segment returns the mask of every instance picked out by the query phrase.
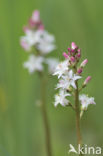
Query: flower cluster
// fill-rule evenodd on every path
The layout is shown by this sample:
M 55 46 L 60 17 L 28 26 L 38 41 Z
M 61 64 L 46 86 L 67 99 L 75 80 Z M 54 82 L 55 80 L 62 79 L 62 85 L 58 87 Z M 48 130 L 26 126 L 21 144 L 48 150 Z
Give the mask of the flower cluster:
M 32 16 L 29 20 L 28 24 L 23 29 L 25 34 L 26 35 L 21 37 L 20 42 L 21 46 L 23 47 L 26 52 L 29 52 L 29 57 L 28 61 L 24 63 L 24 67 L 28 69 L 30 73 L 33 73 L 35 71 L 42 71 L 43 69 L 43 63 L 49 64 L 48 65 L 49 71 L 52 75 L 53 71 L 54 73 L 55 67 L 58 63 L 58 60 L 51 58 L 47 59 L 46 56 L 46 55 L 54 50 L 55 50 L 56 47 L 54 43 L 55 43 L 55 37 L 47 32 L 44 27 L 43 23 L 40 18 L 40 14 L 38 10 L 37 10 L 33 12 Z
M 81 58 L 81 51 L 77 45 L 73 42 L 71 44 L 71 48 L 68 48 L 68 52 L 63 52 L 63 57 L 64 55 L 65 60 L 57 65 L 56 69 L 53 75 L 57 75 L 59 80 L 58 81 L 58 85 L 57 83 L 56 89 L 59 89 L 59 93 L 55 95 L 55 101 L 54 105 L 57 106 L 59 104 L 61 104 L 63 106 L 70 105 L 71 107 L 71 103 L 68 97 L 68 96 L 72 96 L 77 89 L 79 93 L 85 86 L 86 86 L 91 79 L 91 76 L 88 76 L 85 80 L 82 85 L 83 86 L 79 88 L 77 84 L 78 80 L 82 78 L 82 73 L 86 64 L 87 64 L 88 60 L 86 58 L 80 65 L 79 62 Z M 78 95 L 80 96 L 78 97 L 81 104 L 81 111 L 83 110 L 87 110 L 88 105 L 91 104 L 95 104 L 94 99 L 93 97 L 89 98 L 87 95 L 83 94 L 82 95 Z

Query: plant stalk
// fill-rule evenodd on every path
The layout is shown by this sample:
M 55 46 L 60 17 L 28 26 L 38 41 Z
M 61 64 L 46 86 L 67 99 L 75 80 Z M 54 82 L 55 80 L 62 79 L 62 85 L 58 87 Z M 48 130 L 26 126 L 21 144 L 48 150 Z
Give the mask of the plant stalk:
M 75 104 L 76 118 L 76 129 L 77 137 L 77 141 L 78 145 L 82 146 L 82 140 L 80 128 L 80 112 L 79 99 L 79 92 L 78 87 L 78 83 L 76 80 L 76 84 L 75 97 Z M 80 156 L 82 155 L 84 154 L 80 154 Z
M 45 140 L 46 146 L 47 156 L 52 156 L 51 143 L 50 130 L 48 118 L 46 106 L 46 83 L 45 78 L 42 72 L 40 76 L 41 78 L 41 110 L 43 121 L 45 133 Z

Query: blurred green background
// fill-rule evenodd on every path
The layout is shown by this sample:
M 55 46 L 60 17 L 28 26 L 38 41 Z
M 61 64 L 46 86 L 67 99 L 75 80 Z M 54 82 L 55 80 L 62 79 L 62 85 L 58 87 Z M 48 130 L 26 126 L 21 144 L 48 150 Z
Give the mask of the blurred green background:
M 45 150 L 44 137 L 44 130 L 40 110 L 35 104 L 40 97 L 40 81 L 37 74 L 35 74 L 32 76 L 28 74 L 27 70 L 23 70 L 22 64 L 27 57 L 27 55 L 24 51 L 20 46 L 19 41 L 21 35 L 23 35 L 22 27 L 26 24 L 28 19 L 32 13 L 34 9 L 39 9 L 41 13 L 41 17 L 44 22 L 46 29 L 50 32 L 56 36 L 57 45 L 58 49 L 52 54 L 58 58 L 62 59 L 62 52 L 65 51 L 72 41 L 76 42 L 82 49 L 82 59 L 86 57 L 89 61 L 84 73 L 84 78 L 88 75 L 92 75 L 92 81 L 84 91 L 84 92 L 89 94 L 90 96 L 94 96 L 97 104 L 96 106 L 90 106 L 88 112 L 83 116 L 82 121 L 82 130 L 83 140 L 85 144 L 97 146 L 103 146 L 103 102 L 102 98 L 103 90 L 103 24 L 103 1 L 85 0 L 30 0 L 0 0 L 0 156 L 46 156 Z M 75 122 L 75 114 L 71 109 L 63 108 L 60 106 L 56 109 L 54 108 L 53 103 L 53 98 L 55 92 L 54 87 L 57 81 L 55 77 L 49 77 L 47 87 L 47 103 L 49 119 L 51 127 L 52 143 L 53 152 L 53 156 L 66 156 L 68 155 L 67 151 L 69 150 L 69 143 L 76 145 Z

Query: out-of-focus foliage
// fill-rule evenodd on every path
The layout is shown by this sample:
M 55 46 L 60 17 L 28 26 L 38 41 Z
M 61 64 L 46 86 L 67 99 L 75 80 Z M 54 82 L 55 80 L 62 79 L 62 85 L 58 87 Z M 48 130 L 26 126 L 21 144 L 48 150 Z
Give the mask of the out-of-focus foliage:
M 102 125 L 103 111 L 102 88 L 103 82 L 103 51 L 103 19 L 103 1 L 85 0 L 33 0 L 1 0 L 0 3 L 0 156 L 45 156 L 44 132 L 40 110 L 36 105 L 36 101 L 40 98 L 40 81 L 38 75 L 34 74 L 33 76 L 29 75 L 27 71 L 23 69 L 22 64 L 28 56 L 20 46 L 19 41 L 20 36 L 23 35 L 22 26 L 27 23 L 27 21 L 33 10 L 40 9 L 42 21 L 43 20 L 47 30 L 52 33 L 56 36 L 57 44 L 58 49 L 54 52 L 53 56 L 62 59 L 62 53 L 68 46 L 72 41 L 76 42 L 82 49 L 82 54 L 83 58 L 87 57 L 89 61 L 84 74 L 86 76 L 87 74 L 92 76 L 92 81 L 85 90 L 90 96 L 94 96 L 97 104 L 96 106 L 90 106 L 88 112 L 87 111 L 82 119 L 82 131 L 83 139 L 84 143 L 90 145 L 103 146 L 103 123 Z M 72 109 L 59 107 L 55 109 L 53 105 L 53 97 L 55 92 L 54 88 L 56 83 L 56 77 L 49 77 L 47 85 L 47 106 L 49 118 L 51 126 L 52 140 L 53 152 L 54 152 L 53 156 L 67 156 L 70 143 L 76 146 L 75 121 L 75 115 Z

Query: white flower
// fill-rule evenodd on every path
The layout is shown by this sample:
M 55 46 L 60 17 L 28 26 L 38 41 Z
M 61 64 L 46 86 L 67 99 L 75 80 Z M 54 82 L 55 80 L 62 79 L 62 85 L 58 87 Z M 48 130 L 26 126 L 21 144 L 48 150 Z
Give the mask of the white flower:
M 42 54 L 46 54 L 49 53 L 55 49 L 56 47 L 54 44 L 55 39 L 53 35 L 50 35 L 47 31 L 41 30 L 34 31 L 30 30 L 26 31 L 26 32 L 25 36 L 21 37 L 20 43 L 21 41 L 21 45 L 26 51 L 30 51 L 33 45 L 34 47 L 35 45 L 35 49 L 36 47 Z
M 88 97 L 87 95 L 83 94 L 79 96 L 79 99 L 81 103 L 83 111 L 84 110 L 88 108 L 88 105 L 92 104 L 96 104 L 94 100 L 94 97 Z
M 70 96 L 70 94 L 63 90 L 61 90 L 60 89 L 59 94 L 55 95 L 55 104 L 54 102 L 55 108 L 58 104 L 62 104 L 60 105 L 64 106 L 68 105 L 69 102 L 70 101 L 65 98 L 68 96 Z
M 53 74 L 55 72 L 56 68 L 57 64 L 58 66 L 59 61 L 56 59 L 52 58 L 48 58 L 47 60 L 46 58 L 46 62 L 48 65 L 48 69 L 50 74 Z
M 22 37 L 20 41 L 20 43 L 22 47 L 23 48 L 27 51 L 30 51 L 31 47 L 30 45 L 25 38 Z
M 70 85 L 71 86 L 76 89 L 76 86 L 75 81 L 81 78 L 81 76 L 79 76 L 75 74 L 74 74 L 72 70 L 71 70 L 63 76 L 62 75 L 62 79 L 60 79 L 58 85 L 57 83 L 57 88 L 69 89 Z
M 68 65 L 69 67 L 69 63 L 68 60 L 66 60 L 57 65 L 56 70 L 53 75 L 58 75 L 58 80 L 61 76 L 62 78 L 62 75 L 66 73 L 69 69 Z
M 35 31 L 37 32 L 29 30 L 27 31 L 25 36 L 21 37 L 20 41 L 22 46 L 26 51 L 30 51 L 32 46 L 37 44 L 40 40 L 40 36 L 42 32 L 43 31 Z M 24 43 L 26 44 L 23 44 Z
M 27 68 L 29 72 L 29 73 L 33 73 L 35 71 L 42 71 L 43 69 L 43 65 L 42 64 L 44 60 L 44 58 L 40 56 L 30 55 L 28 61 L 24 63 L 24 68 Z
M 41 53 L 45 54 L 49 53 L 55 49 L 56 47 L 54 44 L 55 40 L 54 36 L 50 34 L 46 31 L 43 31 L 42 29 L 39 42 L 37 46 L 37 48 Z

